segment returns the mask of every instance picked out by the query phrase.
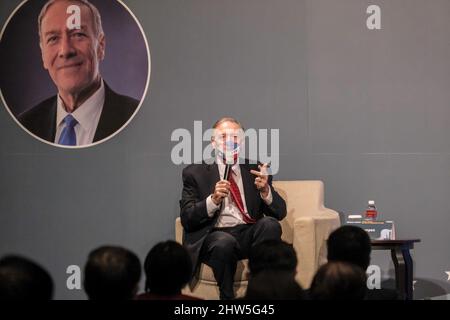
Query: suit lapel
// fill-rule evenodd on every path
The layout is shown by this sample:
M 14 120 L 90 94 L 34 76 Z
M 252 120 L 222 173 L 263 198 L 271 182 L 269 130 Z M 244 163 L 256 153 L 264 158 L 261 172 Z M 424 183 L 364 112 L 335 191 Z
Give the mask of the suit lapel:
M 104 81 L 105 94 L 105 98 L 103 108 L 95 134 L 93 142 L 96 142 L 105 138 L 112 134 L 114 132 L 114 128 L 111 125 L 112 120 L 114 120 L 115 116 L 115 103 L 112 91 Z
M 48 123 L 44 123 L 41 127 L 43 131 L 38 134 L 38 136 L 48 141 L 53 142 L 55 141 L 56 131 L 57 108 L 57 99 L 56 97 L 54 98 L 49 106 L 50 109 L 47 114 L 50 115 L 44 119 Z
M 214 190 L 215 184 L 220 180 L 220 176 L 218 168 L 218 165 L 215 163 L 211 164 L 207 164 L 207 169 L 210 174 L 206 175 L 209 177 L 209 188 L 210 190 Z
M 211 193 L 214 192 L 215 187 L 216 183 L 220 180 L 220 176 L 218 168 L 218 165 L 215 163 L 211 164 L 206 164 L 206 169 L 209 173 L 205 176 L 209 177 L 207 193 Z M 219 212 L 222 210 L 223 202 L 222 202 L 218 211 Z M 215 219 L 219 218 L 216 214 Z M 212 224 L 215 225 L 215 222 Z
M 252 217 L 253 215 L 256 204 L 255 203 L 256 199 L 258 199 L 254 185 L 254 180 L 251 173 L 250 172 L 250 168 L 248 165 L 244 164 L 240 164 L 240 168 L 243 186 L 244 188 L 244 193 L 248 212 Z

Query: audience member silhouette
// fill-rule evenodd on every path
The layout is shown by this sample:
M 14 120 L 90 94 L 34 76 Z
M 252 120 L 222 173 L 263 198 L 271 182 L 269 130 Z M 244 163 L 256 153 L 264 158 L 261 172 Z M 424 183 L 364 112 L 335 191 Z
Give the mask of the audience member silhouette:
M 84 271 L 84 288 L 90 300 L 128 300 L 134 298 L 138 290 L 138 285 L 141 275 L 141 267 L 139 258 L 132 252 L 125 248 L 113 246 L 103 246 L 92 251 L 89 255 Z
M 0 259 L 0 300 L 19 301 L 26 300 L 43 301 L 52 299 L 54 287 L 52 278 L 46 270 L 36 263 L 26 258 L 19 256 L 10 255 Z
M 361 300 L 365 299 L 366 293 L 366 276 L 364 271 L 357 265 L 345 262 L 333 261 L 326 264 L 320 267 L 313 279 L 310 290 L 310 298 L 313 300 Z
M 371 258 L 371 241 L 369 236 L 365 230 L 356 226 L 346 225 L 348 226 L 342 226 L 331 233 L 327 241 L 328 251 L 328 261 L 342 261 L 352 263 L 360 267 L 365 271 L 369 266 Z M 366 300 L 398 300 L 398 294 L 395 290 L 389 289 L 367 289 L 366 296 Z
M 145 293 L 138 296 L 136 299 L 141 300 L 197 300 L 197 298 L 187 295 L 181 293 L 182 290 L 190 280 L 192 275 L 192 262 L 188 252 L 184 247 L 175 241 L 169 240 L 170 241 L 161 242 L 155 245 L 150 251 L 145 259 L 144 270 L 146 276 Z

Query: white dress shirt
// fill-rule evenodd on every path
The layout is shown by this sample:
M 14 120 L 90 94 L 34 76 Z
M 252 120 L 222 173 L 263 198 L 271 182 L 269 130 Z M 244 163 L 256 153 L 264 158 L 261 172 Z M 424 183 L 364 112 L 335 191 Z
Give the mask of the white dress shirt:
M 76 135 L 77 146 L 91 144 L 93 141 L 105 100 L 105 90 L 103 81 L 102 79 L 100 88 L 71 114 L 78 122 L 74 128 Z M 58 143 L 62 132 L 65 126 L 64 119 L 69 114 L 64 107 L 64 103 L 58 93 L 57 100 L 56 133 L 55 138 L 55 143 Z
M 242 218 L 242 215 L 239 209 L 234 202 L 231 197 L 231 191 L 228 196 L 229 197 L 224 198 L 222 207 L 215 227 L 221 228 L 224 227 L 231 227 L 245 223 Z M 239 188 L 245 212 L 248 213 L 244 191 L 240 167 L 238 163 L 232 166 L 232 172 L 229 173 L 234 175 L 233 176 L 236 183 Z M 212 217 L 216 211 L 220 208 L 220 204 L 216 205 L 212 200 L 212 194 L 206 199 L 206 203 L 208 216 Z M 219 174 L 220 178 L 223 179 L 226 165 L 225 165 L 220 157 L 218 157 L 216 162 L 218 166 Z M 269 206 L 272 202 L 272 194 L 269 187 L 269 192 L 268 197 L 264 198 L 260 195 L 264 202 Z

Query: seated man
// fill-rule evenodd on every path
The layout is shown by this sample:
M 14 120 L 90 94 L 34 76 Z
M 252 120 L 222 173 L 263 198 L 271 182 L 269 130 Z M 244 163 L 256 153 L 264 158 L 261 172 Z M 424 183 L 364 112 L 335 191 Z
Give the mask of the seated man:
M 43 300 L 51 300 L 52 298 L 54 285 L 51 277 L 48 272 L 34 262 L 25 258 L 17 256 L 6 256 L 0 260 L 0 301 L 4 301 Z
M 313 300 L 363 300 L 366 295 L 366 276 L 364 271 L 357 265 L 345 262 L 337 261 L 332 261 L 320 267 L 313 279 L 310 289 L 310 298 Z
M 182 198 L 180 202 L 181 214 L 181 222 L 184 228 L 184 243 L 192 257 L 194 269 L 202 262 L 210 266 L 218 283 L 221 299 L 234 299 L 233 282 L 238 260 L 247 257 L 250 247 L 266 240 L 281 238 L 281 227 L 278 221 L 286 217 L 286 205 L 284 201 L 271 185 L 271 177 L 267 175 L 267 165 L 250 164 L 248 160 L 240 164 L 238 154 L 241 142 L 239 134 L 243 129 L 240 123 L 232 118 L 222 118 L 213 125 L 214 133 L 211 140 L 216 152 L 215 163 L 211 164 L 204 163 L 190 165 L 183 170 L 183 183 Z M 226 180 L 225 171 L 230 172 Z M 230 150 L 233 155 L 230 162 Z
M 90 300 L 130 300 L 136 295 L 141 274 L 141 267 L 139 258 L 132 252 L 124 248 L 111 246 L 105 246 L 96 249 L 90 253 L 84 271 L 84 288 Z
M 331 233 L 327 241 L 328 253 L 328 261 L 342 261 L 352 263 L 366 271 L 370 263 L 371 247 L 371 241 L 369 236 L 366 231 L 358 227 L 348 225 L 346 226 L 342 226 Z M 372 290 L 367 290 L 366 299 L 369 300 L 398 300 L 398 294 L 395 290 L 387 289 L 374 289 Z
M 183 246 L 176 242 L 169 240 L 170 241 L 161 242 L 155 245 L 148 254 L 144 263 L 144 271 L 146 276 L 145 293 L 136 297 L 137 300 L 198 300 L 197 298 L 181 294 L 183 288 L 190 280 L 192 276 L 192 262 L 188 252 Z

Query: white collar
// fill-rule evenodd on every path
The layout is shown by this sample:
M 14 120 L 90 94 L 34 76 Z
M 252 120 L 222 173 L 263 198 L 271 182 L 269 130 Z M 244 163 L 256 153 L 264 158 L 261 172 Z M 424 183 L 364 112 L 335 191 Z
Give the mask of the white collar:
M 105 98 L 105 89 L 103 80 L 102 78 L 100 88 L 95 92 L 82 104 L 71 114 L 78 122 L 82 129 L 87 130 L 94 125 L 95 117 L 92 116 L 97 112 L 99 112 L 102 110 Z M 65 110 L 63 101 L 58 93 L 57 100 L 57 127 L 61 124 L 65 118 L 69 113 Z
M 220 156 L 216 156 L 216 162 L 219 168 L 225 168 L 225 164 L 223 160 Z M 240 172 L 239 159 L 240 161 L 239 157 L 237 161 L 232 167 L 232 169 L 234 173 L 238 174 Z

